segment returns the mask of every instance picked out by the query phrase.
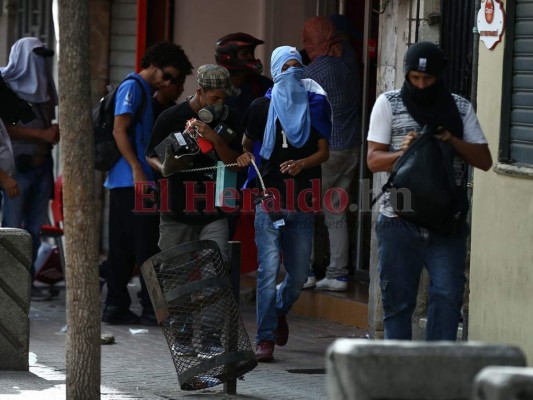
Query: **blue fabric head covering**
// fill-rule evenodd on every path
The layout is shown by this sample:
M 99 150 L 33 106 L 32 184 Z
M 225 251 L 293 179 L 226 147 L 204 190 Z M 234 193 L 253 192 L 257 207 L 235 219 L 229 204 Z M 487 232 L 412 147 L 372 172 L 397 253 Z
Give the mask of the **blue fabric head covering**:
M 307 91 L 302 83 L 303 73 L 303 68 L 296 68 L 292 67 L 282 72 L 283 65 L 290 60 L 296 60 L 302 64 L 301 56 L 295 47 L 287 46 L 280 46 L 273 51 L 271 59 L 271 73 L 274 83 L 271 94 L 271 99 L 266 127 L 260 154 L 264 159 L 269 159 L 275 146 L 276 132 L 276 121 L 279 120 L 289 142 L 293 147 L 301 148 L 309 139 L 311 127 L 311 121 Z

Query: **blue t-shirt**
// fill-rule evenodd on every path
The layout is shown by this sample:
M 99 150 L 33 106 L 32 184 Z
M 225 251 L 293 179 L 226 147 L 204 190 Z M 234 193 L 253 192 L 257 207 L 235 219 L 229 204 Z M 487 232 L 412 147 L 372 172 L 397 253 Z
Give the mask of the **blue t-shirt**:
M 138 159 L 145 173 L 147 180 L 152 181 L 153 179 L 151 168 L 147 163 L 144 154 L 151 135 L 153 124 L 153 115 L 151 97 L 151 89 L 148 83 L 138 74 L 133 73 L 129 75 L 142 84 L 143 88 L 136 82 L 132 79 L 127 80 L 122 83 L 117 90 L 115 101 L 115 116 L 126 114 L 131 114 L 132 120 L 137 121 L 135 125 L 135 142 L 134 149 Z M 122 156 L 115 165 L 110 170 L 104 185 L 108 189 L 133 186 L 133 173 L 131 167 Z M 145 98 L 144 105 L 144 112 L 140 118 L 137 114 L 140 110 L 143 103 L 143 97 Z

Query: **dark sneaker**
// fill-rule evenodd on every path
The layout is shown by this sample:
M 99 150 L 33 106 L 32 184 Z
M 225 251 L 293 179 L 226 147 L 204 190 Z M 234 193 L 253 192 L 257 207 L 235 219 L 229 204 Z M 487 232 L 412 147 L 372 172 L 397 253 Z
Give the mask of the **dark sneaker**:
M 282 316 L 278 316 L 277 328 L 274 332 L 274 336 L 276 337 L 276 344 L 279 346 L 283 346 L 287 344 L 289 333 L 289 329 L 286 318 L 286 315 L 280 315 Z
M 156 318 L 155 313 L 153 309 L 143 309 L 140 319 L 141 324 L 147 326 L 159 326 L 159 324 Z
M 256 355 L 256 360 L 259 362 L 269 362 L 273 360 L 274 342 L 269 340 L 261 340 L 256 346 L 255 357 Z
M 32 284 L 31 287 L 31 300 L 34 301 L 44 301 L 49 300 L 53 297 L 52 296 L 51 294 Z
M 114 306 L 106 306 L 103 312 L 102 317 L 102 322 L 112 325 L 140 325 L 140 320 L 138 316 L 129 310 L 124 310 Z

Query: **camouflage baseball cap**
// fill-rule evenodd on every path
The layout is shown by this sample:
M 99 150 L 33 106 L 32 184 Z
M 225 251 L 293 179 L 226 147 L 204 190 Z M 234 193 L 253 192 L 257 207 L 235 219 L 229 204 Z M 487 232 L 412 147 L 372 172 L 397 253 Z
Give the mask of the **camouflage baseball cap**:
M 225 68 L 221 66 L 213 64 L 206 64 L 198 67 L 197 72 L 197 82 L 199 86 L 206 90 L 213 89 L 223 89 L 229 95 L 236 95 L 237 93 L 236 88 L 231 84 L 229 71 Z

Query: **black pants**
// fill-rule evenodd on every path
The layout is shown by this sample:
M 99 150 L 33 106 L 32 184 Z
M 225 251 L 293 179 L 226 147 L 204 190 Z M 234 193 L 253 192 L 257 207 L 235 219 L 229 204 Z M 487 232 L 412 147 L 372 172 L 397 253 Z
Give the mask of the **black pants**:
M 119 307 L 125 311 L 129 309 L 131 302 L 127 286 L 132 274 L 135 265 L 140 267 L 144 261 L 159 252 L 158 244 L 159 230 L 159 213 L 134 213 L 134 187 L 110 189 L 109 224 L 109 245 L 107 279 L 108 292 L 105 304 Z M 153 309 L 144 280 L 141 274 L 141 304 L 144 309 Z

